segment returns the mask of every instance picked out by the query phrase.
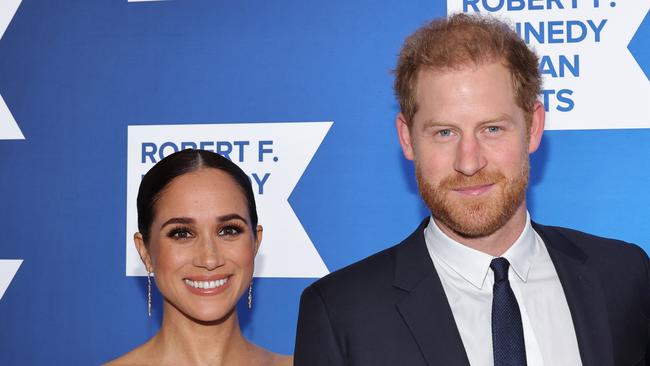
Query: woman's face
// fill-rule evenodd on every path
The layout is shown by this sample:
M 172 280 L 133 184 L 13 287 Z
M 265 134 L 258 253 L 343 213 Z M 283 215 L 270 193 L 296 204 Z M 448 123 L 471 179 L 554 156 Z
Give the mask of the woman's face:
M 150 240 L 146 248 L 140 234 L 135 235 L 136 245 L 147 268 L 155 274 L 156 283 L 167 304 L 191 318 L 202 321 L 220 320 L 231 314 L 238 300 L 247 288 L 252 278 L 254 259 L 262 237 L 262 226 L 255 228 L 257 235 L 252 230 L 245 196 L 241 189 L 227 173 L 216 169 L 206 168 L 177 177 L 163 190 L 155 208 L 155 214 L 150 230 Z

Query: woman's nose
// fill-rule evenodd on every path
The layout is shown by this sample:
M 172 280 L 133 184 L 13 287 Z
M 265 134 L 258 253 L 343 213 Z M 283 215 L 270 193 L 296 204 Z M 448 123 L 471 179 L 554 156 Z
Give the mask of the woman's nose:
M 213 238 L 204 238 L 198 242 L 194 259 L 194 265 L 198 267 L 204 268 L 207 270 L 213 270 L 223 265 L 224 261 L 223 254 L 217 240 Z

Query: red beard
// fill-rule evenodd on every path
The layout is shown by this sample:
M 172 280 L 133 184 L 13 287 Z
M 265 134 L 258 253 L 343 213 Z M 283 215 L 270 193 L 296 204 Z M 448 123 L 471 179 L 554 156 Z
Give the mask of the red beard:
M 436 187 L 427 182 L 416 161 L 416 176 L 421 196 L 431 211 L 434 217 L 458 235 L 468 238 L 477 238 L 491 235 L 507 223 L 524 201 L 529 175 L 529 163 L 527 159 L 520 173 L 512 178 L 508 178 L 499 171 L 490 171 L 482 170 L 472 176 L 467 176 L 457 173 L 444 178 Z M 453 191 L 461 188 L 488 185 L 494 185 L 485 197 L 463 197 Z

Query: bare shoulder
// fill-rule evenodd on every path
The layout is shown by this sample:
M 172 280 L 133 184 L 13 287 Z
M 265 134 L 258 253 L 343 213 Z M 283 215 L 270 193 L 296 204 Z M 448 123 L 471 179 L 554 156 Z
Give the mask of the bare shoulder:
M 150 356 L 148 349 L 148 343 L 146 343 L 119 357 L 104 364 L 103 366 L 143 366 L 150 365 L 154 364 L 154 360 Z
M 256 356 L 251 359 L 255 361 L 252 364 L 256 366 L 293 366 L 293 356 L 287 355 L 283 355 L 272 352 L 259 346 L 255 345 L 255 351 Z
M 132 366 L 139 365 L 134 358 L 130 356 L 131 352 L 121 356 L 102 365 L 103 366 Z
M 272 361 L 269 365 L 276 366 L 292 366 L 293 364 L 293 357 L 294 356 L 277 354 L 273 353 L 272 356 Z

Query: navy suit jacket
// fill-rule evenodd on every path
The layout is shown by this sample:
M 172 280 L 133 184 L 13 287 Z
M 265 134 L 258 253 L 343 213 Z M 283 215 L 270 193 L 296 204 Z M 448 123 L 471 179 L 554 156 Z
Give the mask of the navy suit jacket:
M 316 281 L 303 292 L 300 305 L 294 366 L 378 366 L 382 365 L 399 366 L 439 365 L 446 366 L 470 366 L 441 282 L 426 248 L 423 232 L 428 218 L 403 242 Z M 650 262 L 646 253 L 638 246 L 594 236 L 569 229 L 532 224 L 546 245 L 564 290 L 575 328 L 580 355 L 584 366 L 650 366 Z

